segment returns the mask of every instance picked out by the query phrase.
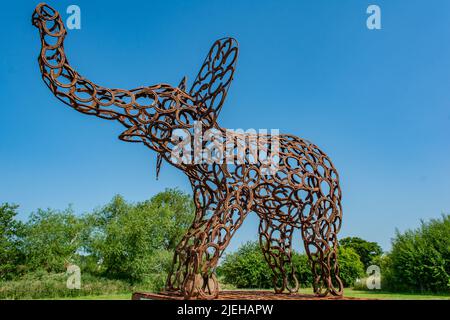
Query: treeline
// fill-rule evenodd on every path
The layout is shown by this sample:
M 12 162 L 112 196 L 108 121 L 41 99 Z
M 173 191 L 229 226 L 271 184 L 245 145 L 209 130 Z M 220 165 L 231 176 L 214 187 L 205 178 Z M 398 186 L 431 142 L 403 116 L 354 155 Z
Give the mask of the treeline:
M 146 201 L 135 203 L 126 202 L 121 196 L 114 197 L 111 202 L 99 209 L 83 215 L 76 215 L 71 207 L 65 210 L 40 209 L 30 215 L 29 219 L 24 223 L 16 220 L 18 206 L 5 203 L 0 208 L 0 298 L 4 298 L 13 292 L 15 297 L 50 297 L 54 295 L 65 296 L 107 293 L 118 291 L 123 292 L 137 286 L 146 290 L 158 290 L 162 288 L 172 259 L 173 251 L 193 219 L 194 207 L 190 196 L 175 189 L 168 189 Z M 82 289 L 90 288 L 90 290 L 68 290 L 64 279 L 66 268 L 70 264 L 75 264 L 81 268 Z M 37 293 L 33 293 L 29 289 L 33 284 Z
M 218 274 L 222 277 L 225 282 L 233 285 L 238 288 L 272 288 L 272 270 L 266 262 L 262 253 L 258 242 L 254 241 L 250 241 L 243 245 L 235 252 L 226 255 L 223 262 L 218 269 Z M 381 248 L 376 242 L 369 242 L 357 237 L 350 237 L 342 240 L 339 249 L 340 275 L 345 287 L 352 287 L 357 279 L 364 277 L 366 268 L 379 258 L 383 252 Z M 312 287 L 313 281 L 313 276 L 307 255 L 294 251 L 292 252 L 292 263 L 294 267 L 294 272 L 301 287 Z
M 159 290 L 164 286 L 164 282 L 172 261 L 173 251 L 194 218 L 194 206 L 190 196 L 175 189 L 169 189 L 144 202 L 130 203 L 117 195 L 107 205 L 86 214 L 76 215 L 71 207 L 64 210 L 40 209 L 30 215 L 24 223 L 16 219 L 18 206 L 6 203 L 0 205 L 0 298 L 37 298 L 116 293 L 134 290 Z M 374 264 L 381 267 L 382 290 L 420 292 L 450 292 L 450 216 L 445 214 L 441 218 L 422 223 L 420 228 L 402 233 L 397 232 L 392 242 L 392 251 L 384 254 L 379 245 L 356 237 L 341 239 L 339 248 L 341 275 L 346 286 L 354 286 L 357 279 L 364 279 L 367 266 Z M 225 255 L 218 269 L 219 279 L 224 284 L 230 284 L 239 288 L 272 288 L 272 272 L 264 260 L 257 243 L 246 243 L 235 252 Z M 302 286 L 312 286 L 312 276 L 307 258 L 304 254 L 294 253 L 294 263 L 298 279 Z M 66 269 L 71 263 L 80 267 L 82 286 L 80 290 L 71 290 L 66 287 Z
M 441 219 L 433 219 L 427 222 L 421 221 L 420 228 L 413 230 L 409 230 L 403 233 L 397 231 L 392 242 L 392 249 L 389 254 L 381 257 L 378 262 L 384 274 L 384 287 L 390 290 L 399 291 L 450 293 L 450 215 L 442 215 Z
M 397 231 L 392 241 L 392 248 L 390 252 L 383 253 L 380 246 L 374 242 L 369 242 L 357 237 L 349 237 L 341 240 L 339 250 L 340 274 L 344 286 L 356 289 L 367 290 L 366 281 L 366 270 L 371 265 L 379 266 L 381 275 L 381 287 L 382 291 L 401 292 L 430 293 L 450 293 L 450 215 L 442 215 L 442 219 L 433 219 L 428 222 L 421 222 L 421 226 L 415 230 L 409 230 L 403 233 Z M 235 252 L 226 255 L 217 271 L 225 282 L 239 288 L 272 288 L 271 270 L 265 261 L 257 242 L 248 242 L 242 246 Z M 297 279 L 302 287 L 311 287 L 313 278 L 306 255 L 293 251 L 293 263 Z

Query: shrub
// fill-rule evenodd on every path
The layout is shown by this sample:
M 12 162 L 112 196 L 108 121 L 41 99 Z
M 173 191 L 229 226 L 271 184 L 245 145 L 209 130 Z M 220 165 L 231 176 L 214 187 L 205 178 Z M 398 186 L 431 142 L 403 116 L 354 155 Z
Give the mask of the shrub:
M 218 269 L 218 273 L 225 283 L 231 284 L 239 288 L 273 288 L 272 277 L 273 273 L 264 258 L 260 248 L 258 242 L 248 242 L 237 249 L 236 252 L 226 255 L 221 265 Z M 352 286 L 356 279 L 362 276 L 364 272 L 364 268 L 357 253 L 352 248 L 339 248 L 340 274 L 345 286 Z M 312 286 L 313 277 L 310 264 L 306 255 L 293 252 L 293 262 L 297 278 L 301 287 L 308 287 Z
M 0 298 L 47 298 L 116 292 L 128 288 L 130 284 L 138 285 L 140 289 L 153 291 L 162 289 L 172 261 L 173 251 L 194 218 L 194 205 L 190 195 L 185 194 L 176 189 L 168 189 L 146 201 L 135 203 L 128 203 L 120 196 L 116 196 L 109 204 L 89 214 L 76 215 L 70 207 L 65 210 L 39 209 L 31 215 L 25 224 L 14 221 L 14 217 L 17 213 L 17 206 L 6 204 L 0 205 L 0 282 Z M 65 271 L 67 263 L 77 264 L 83 272 L 82 290 L 70 290 L 66 288 Z M 27 272 L 26 276 L 18 277 Z
M 365 240 L 358 237 L 346 237 L 339 241 L 341 246 L 347 248 L 351 248 L 359 255 L 360 259 L 363 264 L 366 270 L 373 262 L 373 261 L 383 253 L 382 249 L 378 243 L 374 242 L 370 242 Z
M 218 269 L 218 273 L 226 283 L 232 284 L 238 288 L 272 288 L 272 272 L 270 268 L 267 264 L 262 253 L 258 242 L 248 242 L 239 247 L 237 251 L 226 255 L 221 265 Z
M 309 263 L 308 258 L 306 254 L 300 254 L 296 252 L 294 252 L 293 257 L 293 263 L 295 268 L 296 276 L 298 280 L 301 287 L 311 287 L 313 282 L 313 276 L 310 264 Z
M 390 257 L 387 253 L 382 255 L 374 258 L 372 264 L 377 266 L 380 268 L 380 272 L 381 290 L 387 290 L 389 286 L 387 281 L 390 277 Z M 352 288 L 355 290 L 368 290 L 367 283 L 366 284 L 369 274 L 367 274 L 360 279 L 356 280 Z M 373 273 L 370 275 L 374 275 Z
M 415 230 L 409 230 L 403 233 L 397 231 L 395 237 L 392 242 L 392 250 L 389 256 L 389 260 L 387 264 L 388 270 L 385 274 L 386 282 L 388 289 L 398 291 L 421 292 L 450 292 L 450 215 L 443 215 L 441 219 L 434 219 L 426 223 L 422 221 L 420 227 Z
M 350 287 L 355 283 L 356 279 L 361 278 L 364 274 L 364 266 L 361 261 L 359 255 L 352 248 L 340 247 L 339 250 L 339 259 L 340 273 L 340 277 L 343 283 L 344 287 Z
M 79 252 L 81 248 L 82 240 L 83 223 L 81 218 L 76 216 L 71 207 L 63 211 L 38 209 L 37 212 L 31 214 L 29 220 L 25 225 L 23 241 L 23 252 L 25 256 L 25 261 L 28 272 L 42 269 L 48 272 L 64 272 L 66 262 L 73 262 L 78 264 Z
M 162 280 L 166 275 L 170 267 L 174 250 L 194 216 L 194 209 L 191 197 L 176 190 L 166 190 L 147 201 L 135 204 L 126 203 L 120 196 L 115 197 L 111 203 L 103 208 L 100 212 L 94 214 L 89 218 L 98 221 L 91 224 L 99 226 L 91 231 L 89 253 L 96 257 L 101 263 L 101 273 L 109 277 L 126 280 L 135 283 L 148 283 L 150 278 L 157 282 L 155 287 L 161 287 Z
M 12 279 L 18 275 L 23 271 L 23 255 L 21 251 L 22 242 L 21 237 L 23 230 L 23 224 L 15 219 L 18 206 L 5 203 L 0 205 L 0 280 L 8 280 Z

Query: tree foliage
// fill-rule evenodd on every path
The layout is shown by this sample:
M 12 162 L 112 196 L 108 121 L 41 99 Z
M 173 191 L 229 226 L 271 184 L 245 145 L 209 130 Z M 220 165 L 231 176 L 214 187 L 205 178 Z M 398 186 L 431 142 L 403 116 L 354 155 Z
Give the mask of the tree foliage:
M 219 268 L 219 275 L 223 278 L 224 282 L 235 285 L 238 288 L 272 288 L 272 271 L 265 260 L 258 242 L 248 242 L 243 245 L 235 252 L 226 255 Z M 340 274 L 345 286 L 351 286 L 355 280 L 363 275 L 364 269 L 357 253 L 352 248 L 340 248 L 340 254 L 339 258 L 340 266 Z M 300 285 L 304 287 L 308 287 L 312 286 L 313 277 L 310 264 L 306 255 L 294 251 L 292 257 L 295 273 Z
M 3 204 L 0 208 L 0 280 L 9 279 L 18 274 L 18 266 L 23 264 L 26 272 L 41 272 L 60 273 L 65 271 L 67 264 L 72 263 L 79 265 L 82 272 L 140 283 L 150 280 L 161 284 L 170 265 L 173 251 L 193 219 L 194 213 L 194 206 L 190 196 L 175 189 L 169 189 L 156 195 L 149 200 L 136 203 L 128 203 L 120 196 L 115 196 L 110 203 L 99 209 L 84 215 L 76 215 L 70 207 L 65 210 L 39 209 L 31 215 L 25 224 L 15 221 L 17 206 Z
M 93 221 L 89 239 L 90 254 L 96 257 L 96 260 L 101 262 L 100 268 L 105 275 L 115 278 L 127 279 L 136 282 L 141 282 L 167 271 L 170 264 L 173 251 L 193 219 L 194 207 L 190 196 L 179 191 L 170 189 L 155 196 L 149 200 L 135 204 L 127 203 L 121 196 L 117 196 L 107 205 L 99 211 L 86 218 Z
M 6 203 L 0 205 L 0 280 L 10 280 L 16 275 L 18 267 L 23 263 L 23 256 L 21 250 L 21 237 L 23 233 L 23 224 L 19 221 L 15 220 L 18 206 Z
M 67 263 L 74 263 L 81 267 L 82 274 L 99 278 L 101 283 L 111 283 L 103 277 L 124 280 L 120 282 L 145 286 L 154 290 L 161 289 L 172 261 L 173 251 L 192 222 L 194 215 L 194 206 L 190 196 L 175 189 L 168 189 L 143 202 L 131 203 L 116 195 L 107 205 L 84 215 L 76 215 L 70 207 L 65 210 L 40 209 L 30 215 L 26 224 L 16 220 L 18 206 L 5 203 L 0 206 L 0 281 L 14 280 L 16 284 L 10 288 L 25 287 L 35 279 L 31 274 L 43 274 L 55 279 L 64 275 Z M 339 250 L 340 274 L 345 286 L 352 286 L 357 278 L 364 276 L 364 268 L 372 264 L 380 265 L 383 289 L 397 291 L 450 292 L 450 215 L 443 215 L 441 219 L 422 222 L 420 228 L 402 233 L 397 232 L 392 243 L 392 251 L 383 255 L 379 244 L 356 237 L 343 238 Z M 272 288 L 272 271 L 266 262 L 257 242 L 248 242 L 224 257 L 217 271 L 222 280 L 239 288 Z M 295 272 L 301 286 L 311 286 L 313 278 L 307 256 L 294 251 L 292 256 Z M 20 278 L 26 273 L 24 282 Z
M 450 215 L 443 215 L 441 219 L 433 219 L 428 222 L 421 222 L 420 228 L 413 230 L 409 230 L 403 233 L 397 231 L 395 237 L 392 242 L 392 249 L 383 274 L 386 279 L 386 283 L 391 290 L 402 291 L 437 292 L 450 292 Z
M 340 247 L 351 248 L 359 255 L 360 259 L 363 264 L 366 270 L 373 262 L 373 261 L 383 253 L 382 249 L 378 243 L 374 242 L 370 242 L 365 240 L 358 237 L 347 237 L 340 240 Z
M 358 254 L 354 249 L 350 247 L 345 247 L 343 246 L 339 248 L 339 257 L 340 277 L 343 283 L 344 287 L 351 287 L 355 283 L 356 279 L 361 278 L 364 274 L 364 266 Z
M 32 213 L 24 228 L 23 247 L 23 251 L 26 258 L 26 265 L 28 271 L 44 270 L 48 272 L 63 272 L 67 263 L 72 262 L 78 263 L 79 259 L 80 251 L 82 247 L 83 219 L 75 214 L 70 206 L 68 209 L 61 211 L 49 209 L 39 209 L 34 213 Z
M 248 242 L 239 247 L 237 251 L 226 255 L 218 271 L 219 276 L 222 276 L 226 283 L 232 284 L 238 288 L 268 288 L 272 287 L 272 272 L 270 268 L 267 264 L 262 253 L 258 242 Z

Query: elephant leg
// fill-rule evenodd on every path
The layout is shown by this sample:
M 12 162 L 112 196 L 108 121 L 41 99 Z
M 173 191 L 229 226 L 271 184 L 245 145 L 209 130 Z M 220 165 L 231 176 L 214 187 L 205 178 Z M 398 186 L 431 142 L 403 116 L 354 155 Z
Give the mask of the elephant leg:
M 259 227 L 259 237 L 261 249 L 266 260 L 273 272 L 273 279 L 274 289 L 276 293 L 281 293 L 286 289 L 291 293 L 297 292 L 299 288 L 299 284 L 295 274 L 295 269 L 292 262 L 292 239 L 294 228 L 293 226 L 273 220 L 261 219 Z
M 232 237 L 243 221 L 247 213 L 242 207 L 234 205 L 233 206 L 218 210 L 205 226 L 198 238 L 192 249 L 191 259 L 188 262 L 189 266 L 188 270 L 188 274 L 182 289 L 185 298 L 187 299 L 195 297 L 201 299 L 212 299 L 217 298 L 219 291 L 218 283 L 215 274 L 215 269 L 220 257 L 228 245 Z
M 339 231 L 341 223 L 341 211 L 340 204 L 325 197 L 318 200 L 312 211 L 311 216 L 302 223 L 302 234 L 307 255 L 311 265 L 314 279 L 313 282 L 314 293 L 320 296 L 325 296 L 330 293 L 336 296 L 341 296 L 343 293 L 343 285 L 339 275 L 338 252 L 338 242 L 337 235 Z
M 193 190 L 194 196 L 194 202 L 196 209 L 194 221 L 175 249 L 171 270 L 169 273 L 166 283 L 166 291 L 181 292 L 187 275 L 192 272 L 189 268 L 193 268 L 192 258 L 193 251 L 204 231 L 209 219 L 213 216 L 217 209 L 220 202 L 213 191 L 201 185 L 196 185 Z
M 166 283 L 166 291 L 176 292 L 180 291 L 185 279 L 187 272 L 187 262 L 189 259 L 189 255 L 191 251 L 195 241 L 199 233 L 199 222 L 194 222 L 193 224 L 176 247 L 172 263 L 171 271 L 169 273 Z
M 239 206 L 224 207 L 220 206 L 209 219 L 194 223 L 190 230 L 177 247 L 174 259 L 174 270 L 169 276 L 167 284 L 168 289 L 178 290 L 184 295 L 185 299 L 195 298 L 202 299 L 212 299 L 217 298 L 219 291 L 218 282 L 214 272 L 221 255 L 228 245 L 236 230 L 239 228 L 247 214 L 247 212 Z

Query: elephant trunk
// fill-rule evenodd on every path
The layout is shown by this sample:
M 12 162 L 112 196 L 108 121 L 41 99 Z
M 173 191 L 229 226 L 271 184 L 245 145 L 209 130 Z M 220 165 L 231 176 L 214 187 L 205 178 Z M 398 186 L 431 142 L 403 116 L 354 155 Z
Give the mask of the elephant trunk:
M 41 41 L 41 48 L 38 60 L 43 80 L 58 99 L 80 112 L 98 116 L 102 118 L 118 120 L 129 128 L 135 123 L 131 118 L 129 111 L 138 95 L 146 95 L 146 90 L 142 87 L 130 90 L 111 89 L 100 86 L 83 77 L 72 68 L 69 63 L 64 50 L 64 39 L 67 33 L 63 22 L 59 13 L 54 9 L 45 3 L 41 3 L 36 8 L 32 16 L 32 24 L 39 29 Z
M 68 89 L 73 85 L 73 81 L 67 81 L 71 75 L 75 80 L 79 75 L 73 71 L 68 62 L 64 50 L 64 38 L 67 33 L 62 20 L 58 12 L 44 3 L 40 3 L 36 8 L 32 16 L 32 24 L 39 29 L 41 41 L 41 50 L 38 59 L 43 79 L 55 95 L 58 93 L 58 88 Z
M 160 84 L 127 90 L 121 89 L 112 89 L 100 86 L 81 76 L 69 65 L 64 49 L 64 39 L 67 33 L 59 13 L 46 4 L 41 3 L 36 8 L 32 16 L 32 24 L 40 30 L 41 48 L 38 60 L 43 80 L 58 99 L 67 105 L 80 112 L 106 119 L 119 121 L 127 129 L 118 136 L 122 140 L 132 142 L 142 142 L 149 147 L 159 152 L 166 151 L 166 147 L 161 147 L 159 143 L 168 143 L 162 137 L 170 136 L 171 129 L 166 122 L 158 121 L 162 108 L 164 112 L 163 116 L 167 118 L 167 109 L 175 110 L 175 107 L 193 100 L 191 96 L 184 92 L 185 83 L 179 84 L 184 88 L 180 90 L 167 84 Z M 157 142 L 148 136 L 156 134 Z

